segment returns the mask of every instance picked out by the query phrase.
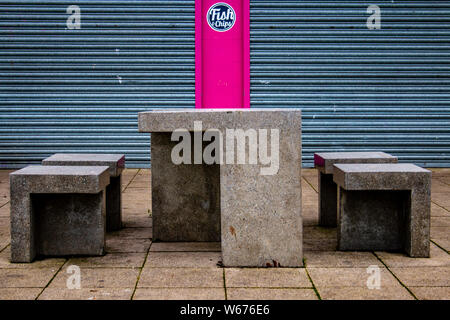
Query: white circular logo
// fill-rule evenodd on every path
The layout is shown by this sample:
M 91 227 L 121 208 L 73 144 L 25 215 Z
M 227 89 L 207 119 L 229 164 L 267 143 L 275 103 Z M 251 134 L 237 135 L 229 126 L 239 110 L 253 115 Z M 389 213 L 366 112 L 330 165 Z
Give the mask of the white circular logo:
M 207 13 L 207 21 L 210 27 L 214 30 L 220 32 L 224 32 L 230 30 L 234 26 L 236 19 L 236 15 L 234 10 L 229 4 L 222 2 L 218 2 L 220 3 L 213 4 L 209 9 Z

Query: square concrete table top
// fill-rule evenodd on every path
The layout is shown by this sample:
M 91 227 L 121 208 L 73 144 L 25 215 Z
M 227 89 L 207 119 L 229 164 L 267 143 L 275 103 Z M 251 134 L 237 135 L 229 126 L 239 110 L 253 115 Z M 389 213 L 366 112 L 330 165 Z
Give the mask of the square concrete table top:
M 301 110 L 292 108 L 284 108 L 280 109 L 272 108 L 253 108 L 249 109 L 187 109 L 165 110 L 159 110 L 139 112 L 139 132 L 170 132 L 182 128 L 190 131 L 194 131 L 194 121 L 202 121 L 203 125 L 203 130 L 212 129 L 234 128 L 236 124 L 251 128 L 253 124 L 262 127 L 270 127 L 274 128 L 282 122 L 292 125 L 292 129 L 299 130 L 300 126 L 298 119 L 301 115 Z M 276 113 L 277 117 L 273 118 Z
M 83 166 L 109 166 L 110 176 L 112 177 L 116 177 L 120 175 L 125 166 L 125 155 L 121 154 L 78 153 L 57 153 L 43 160 L 42 163 L 44 165 L 51 165 L 56 166 L 60 165 Z
M 383 152 L 324 152 L 320 153 L 314 153 L 314 164 L 317 169 L 322 172 L 326 174 L 333 174 L 333 165 L 337 163 L 395 163 L 399 160 L 397 157 Z

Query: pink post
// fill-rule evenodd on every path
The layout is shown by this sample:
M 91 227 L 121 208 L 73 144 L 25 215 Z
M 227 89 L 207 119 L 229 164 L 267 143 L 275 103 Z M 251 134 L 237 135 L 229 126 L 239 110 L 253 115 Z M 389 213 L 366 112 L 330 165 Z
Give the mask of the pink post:
M 250 9 L 249 0 L 226 0 L 222 2 L 215 0 L 196 0 L 195 9 L 195 31 L 196 95 L 196 108 L 250 108 Z

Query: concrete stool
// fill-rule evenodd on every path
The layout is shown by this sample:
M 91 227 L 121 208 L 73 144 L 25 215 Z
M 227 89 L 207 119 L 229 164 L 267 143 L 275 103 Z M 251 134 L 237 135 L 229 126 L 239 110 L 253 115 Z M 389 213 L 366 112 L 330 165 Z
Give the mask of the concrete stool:
M 397 163 L 398 158 L 383 152 L 331 152 L 327 153 L 314 153 L 314 164 L 318 171 L 319 201 L 319 225 L 325 227 L 337 227 L 337 187 L 333 180 L 333 165 L 337 163 Z
M 106 231 L 116 231 L 122 229 L 121 198 L 121 174 L 125 165 L 125 155 L 121 154 L 55 154 L 41 161 L 43 165 L 62 166 L 109 166 L 110 182 L 106 189 Z
M 338 250 L 387 251 L 405 251 L 410 257 L 429 257 L 431 188 L 431 172 L 412 164 L 335 164 L 333 178 L 338 187 Z
M 105 243 L 105 189 L 109 182 L 108 166 L 29 166 L 10 174 L 11 212 L 11 262 L 32 262 L 37 255 L 50 256 L 83 255 L 103 255 Z

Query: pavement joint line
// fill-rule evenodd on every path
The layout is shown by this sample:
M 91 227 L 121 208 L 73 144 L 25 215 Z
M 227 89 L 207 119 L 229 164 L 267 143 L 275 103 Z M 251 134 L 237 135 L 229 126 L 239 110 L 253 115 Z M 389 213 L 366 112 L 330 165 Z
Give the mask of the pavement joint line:
M 448 212 L 450 212 L 450 210 L 438 204 L 434 201 L 432 200 L 431 202 L 441 208 Z
M 292 287 L 288 286 L 290 287 L 284 286 L 286 287 L 268 286 L 263 286 L 265 287 L 257 286 L 241 286 L 237 287 L 228 287 L 228 289 L 238 289 L 236 288 L 243 289 L 287 289 L 300 289 L 304 290 L 306 289 L 311 290 L 315 289 L 312 287 L 298 287 L 296 286 Z
M 48 282 L 46 285 L 36 297 L 34 300 L 38 300 L 39 298 L 45 290 L 46 289 L 48 288 L 51 283 L 55 278 L 61 271 L 66 263 L 67 263 L 68 259 L 66 257 L 65 261 L 66 260 L 59 268 Z
M 450 186 L 450 183 L 446 182 L 446 180 L 439 177 L 435 178 L 440 182 L 449 186 Z
M 399 283 L 410 293 L 415 300 L 419 300 L 416 296 L 401 280 L 395 275 L 393 271 L 390 270 L 390 269 L 380 257 L 374 252 L 372 252 L 373 254 L 385 267 Z
M 309 290 L 313 290 L 313 288 L 311 287 L 278 287 L 274 286 L 270 287 L 255 287 L 245 286 L 241 286 L 239 287 L 228 287 L 228 289 L 265 289 L 290 290 L 294 289 Z M 177 287 L 169 287 L 157 286 L 153 287 L 147 286 L 140 286 L 139 289 L 224 289 L 224 287 L 214 286 L 216 287 L 187 287 L 183 286 Z
M 319 292 L 312 279 L 308 271 L 306 260 L 305 258 L 304 260 L 304 266 L 306 274 L 308 278 L 312 285 L 312 289 L 313 289 L 318 299 L 318 300 L 322 300 L 322 299 Z
M 317 193 L 318 193 L 318 192 L 311 183 L 307 180 L 305 176 L 302 176 L 302 180 L 303 178 L 309 186 Z
M 172 251 L 168 250 L 170 251 L 150 251 L 153 253 L 219 253 L 222 251 L 182 251 L 184 250 L 178 251 Z
M 7 202 L 0 206 L 0 209 L 7 205 L 10 201 L 9 199 Z
M 125 187 L 123 188 L 121 192 L 124 193 L 122 192 L 126 192 L 125 191 L 133 181 L 141 170 L 142 169 L 138 169 L 136 172 Z
M 150 252 L 150 250 L 152 243 L 151 243 L 148 249 L 144 260 L 140 268 L 136 281 L 132 295 L 131 294 L 130 300 L 133 300 L 137 289 L 138 288 L 138 284 L 140 280 L 141 275 L 145 265 L 147 262 L 148 257 Z
M 437 243 L 436 244 L 435 240 L 431 239 L 430 242 L 431 242 L 437 246 L 439 248 L 445 252 L 450 255 L 450 252 L 441 246 Z
M 8 243 L 5 247 L 0 250 L 0 254 L 1 253 L 5 250 L 6 250 L 6 247 L 7 249 L 10 245 L 10 243 Z
M 204 267 L 194 266 L 176 267 L 166 267 L 150 266 L 146 266 L 142 268 L 153 269 L 194 269 L 219 270 L 224 268 L 218 267 Z M 263 267 L 262 269 L 264 269 Z
M 225 299 L 223 300 L 228 300 L 227 290 L 226 283 L 225 268 L 222 268 L 223 272 L 223 286 Z

